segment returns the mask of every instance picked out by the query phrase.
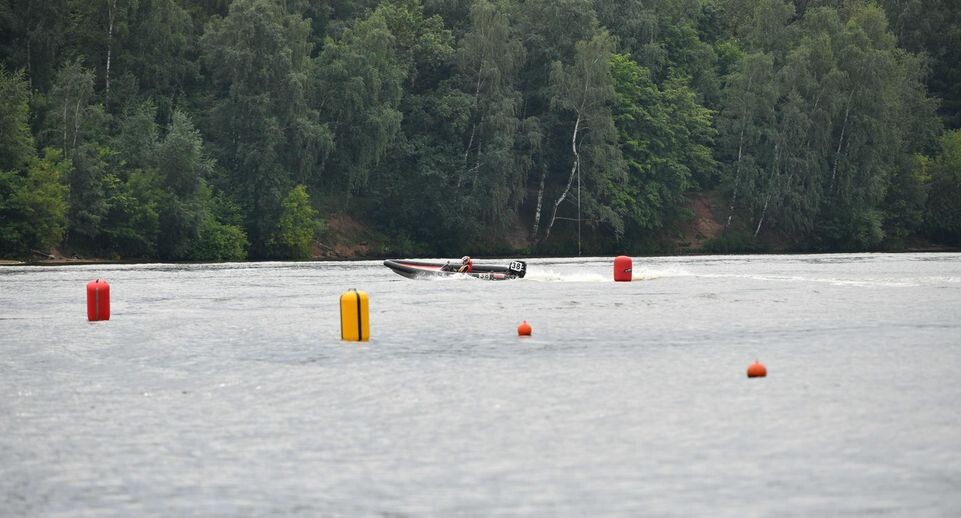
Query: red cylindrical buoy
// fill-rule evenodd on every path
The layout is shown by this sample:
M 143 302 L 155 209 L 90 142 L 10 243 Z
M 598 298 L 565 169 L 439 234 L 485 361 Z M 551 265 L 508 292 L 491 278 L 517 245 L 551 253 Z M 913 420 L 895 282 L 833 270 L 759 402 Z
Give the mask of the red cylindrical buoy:
M 756 360 L 755 363 L 750 365 L 747 370 L 747 375 L 749 378 L 762 377 L 766 377 L 767 372 L 765 366 Z
M 632 280 L 632 259 L 627 256 L 619 256 L 614 259 L 614 280 L 618 282 L 626 282 Z
M 532 330 L 531 326 L 525 320 L 518 326 L 517 330 L 519 336 L 531 336 Z
M 88 321 L 110 320 L 110 289 L 109 284 L 104 280 L 98 279 L 94 281 L 90 281 L 87 285 L 87 305 Z

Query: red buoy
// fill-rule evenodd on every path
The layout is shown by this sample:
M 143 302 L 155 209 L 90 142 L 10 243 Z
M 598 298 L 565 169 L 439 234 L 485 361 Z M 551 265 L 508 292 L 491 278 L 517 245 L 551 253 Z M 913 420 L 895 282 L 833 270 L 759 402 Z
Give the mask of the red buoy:
M 621 256 L 614 258 L 614 280 L 618 282 L 626 282 L 632 280 L 632 260 L 629 256 Z
M 532 330 L 531 326 L 525 320 L 518 326 L 517 330 L 519 336 L 531 336 Z
M 94 281 L 90 281 L 87 285 L 87 312 L 89 321 L 109 320 L 110 316 L 110 289 L 109 284 L 104 280 L 98 279 Z
M 750 365 L 747 370 L 747 375 L 749 378 L 762 377 L 766 377 L 766 367 L 756 360 L 755 363 Z

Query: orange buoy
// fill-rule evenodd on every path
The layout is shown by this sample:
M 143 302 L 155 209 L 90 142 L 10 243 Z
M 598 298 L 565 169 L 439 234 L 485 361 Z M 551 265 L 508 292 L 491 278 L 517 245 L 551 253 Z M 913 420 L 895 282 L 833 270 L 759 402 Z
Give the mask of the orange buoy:
M 749 378 L 762 377 L 766 377 L 767 372 L 765 366 L 756 360 L 755 363 L 750 365 L 747 370 L 747 375 Z
M 110 316 L 110 287 L 106 280 L 96 279 L 98 280 L 88 282 L 87 287 L 87 312 L 89 321 L 109 320 Z
M 518 326 L 517 331 L 519 336 L 531 336 L 532 330 L 531 326 L 525 320 Z
M 632 260 L 629 256 L 621 256 L 614 258 L 614 280 L 617 282 L 627 282 L 632 280 Z

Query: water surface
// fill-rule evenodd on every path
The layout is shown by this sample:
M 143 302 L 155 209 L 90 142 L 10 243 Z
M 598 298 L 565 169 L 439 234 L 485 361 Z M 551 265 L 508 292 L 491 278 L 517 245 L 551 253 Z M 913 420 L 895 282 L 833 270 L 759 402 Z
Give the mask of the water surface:
M 160 516 L 205 515 L 407 516 L 657 516 L 844 515 L 959 516 L 961 508 L 961 254 L 856 255 L 742 256 L 634 259 L 635 283 L 613 283 L 610 258 L 530 260 L 527 279 L 507 282 L 468 280 L 411 281 L 374 262 L 15 267 L 0 269 L 0 516 Z M 352 287 L 370 294 L 372 341 L 361 344 L 340 342 L 338 295 Z M 109 322 L 86 322 L 85 283 L 103 277 L 111 283 L 112 316 Z M 748 381 L 744 371 L 757 358 L 768 366 L 769 377 Z M 533 337 L 517 338 L 515 328 L 524 319 L 533 326 Z

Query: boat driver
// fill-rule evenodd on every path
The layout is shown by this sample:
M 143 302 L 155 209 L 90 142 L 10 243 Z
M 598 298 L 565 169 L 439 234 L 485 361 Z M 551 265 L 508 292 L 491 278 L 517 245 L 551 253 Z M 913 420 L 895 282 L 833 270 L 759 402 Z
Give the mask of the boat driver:
M 472 259 L 468 256 L 464 256 L 461 260 L 461 266 L 457 270 L 458 272 L 463 273 L 467 273 L 471 272 L 472 268 Z

